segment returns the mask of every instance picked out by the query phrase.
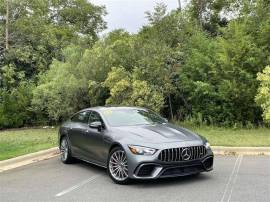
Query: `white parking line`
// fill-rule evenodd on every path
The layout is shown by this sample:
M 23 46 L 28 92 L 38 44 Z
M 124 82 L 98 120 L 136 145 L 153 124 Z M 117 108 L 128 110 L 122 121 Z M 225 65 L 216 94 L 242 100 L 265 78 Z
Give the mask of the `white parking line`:
M 234 186 L 237 177 L 240 166 L 242 161 L 243 155 L 239 155 L 236 160 L 232 171 L 225 188 L 224 191 L 221 201 L 221 202 L 225 202 L 224 201 L 229 190 L 229 192 L 228 201 L 230 200 L 233 189 L 233 184 Z M 230 188 L 230 192 L 229 189 L 229 187 Z
M 233 184 L 232 182 L 230 193 L 227 201 L 229 202 L 231 198 L 234 186 L 236 182 L 237 177 L 239 172 L 240 167 L 243 157 L 243 155 L 241 155 L 240 160 L 238 164 L 238 166 L 235 174 L 234 177 Z
M 83 186 L 88 183 L 93 181 L 99 177 L 101 176 L 99 175 L 95 175 L 91 177 L 90 178 L 79 183 L 69 188 L 62 191 L 55 195 L 55 197 L 59 197 L 64 195 Z

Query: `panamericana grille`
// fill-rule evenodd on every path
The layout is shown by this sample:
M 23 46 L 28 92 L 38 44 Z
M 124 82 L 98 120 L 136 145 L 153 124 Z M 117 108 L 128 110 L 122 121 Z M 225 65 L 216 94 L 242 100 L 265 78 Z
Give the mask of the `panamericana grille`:
M 183 161 L 200 159 L 206 155 L 206 149 L 202 144 L 201 146 L 197 146 L 185 147 L 175 148 L 165 149 L 161 151 L 158 157 L 159 160 L 166 162 L 174 162 Z

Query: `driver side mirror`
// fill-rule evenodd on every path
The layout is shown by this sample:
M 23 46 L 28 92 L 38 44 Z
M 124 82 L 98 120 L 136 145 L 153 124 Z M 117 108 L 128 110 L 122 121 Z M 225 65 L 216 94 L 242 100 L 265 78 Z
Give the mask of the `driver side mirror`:
M 99 131 L 101 131 L 102 127 L 102 123 L 100 121 L 96 121 L 89 124 L 90 129 L 91 128 L 94 128 L 98 130 Z

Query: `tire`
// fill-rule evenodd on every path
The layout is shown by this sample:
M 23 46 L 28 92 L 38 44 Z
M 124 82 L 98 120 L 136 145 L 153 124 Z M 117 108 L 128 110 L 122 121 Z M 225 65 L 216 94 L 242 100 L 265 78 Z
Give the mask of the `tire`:
M 66 136 L 65 136 L 61 138 L 60 145 L 60 157 L 61 161 L 65 164 L 69 164 L 73 162 L 74 159 L 73 158 L 71 154 L 71 151 L 70 146 L 68 140 Z
M 130 181 L 128 174 L 128 166 L 126 154 L 124 150 L 120 147 L 116 147 L 112 149 L 109 155 L 107 163 L 107 170 L 108 174 L 113 181 L 117 184 L 119 184 L 124 185 L 129 183 Z

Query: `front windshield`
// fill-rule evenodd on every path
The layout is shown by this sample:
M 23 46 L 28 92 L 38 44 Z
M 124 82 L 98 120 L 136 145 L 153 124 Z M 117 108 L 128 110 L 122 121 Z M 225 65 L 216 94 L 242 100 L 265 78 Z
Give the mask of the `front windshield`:
M 157 114 L 153 112 L 147 110 L 139 109 L 112 109 L 108 108 L 108 109 L 101 110 L 103 115 L 107 121 L 111 126 L 127 126 L 140 125 L 159 124 L 166 123 L 166 120 Z

